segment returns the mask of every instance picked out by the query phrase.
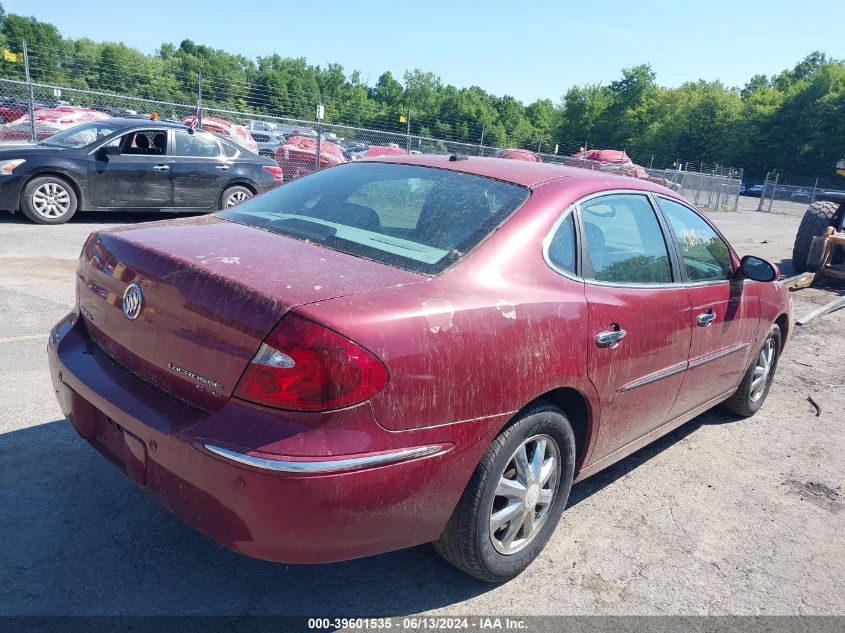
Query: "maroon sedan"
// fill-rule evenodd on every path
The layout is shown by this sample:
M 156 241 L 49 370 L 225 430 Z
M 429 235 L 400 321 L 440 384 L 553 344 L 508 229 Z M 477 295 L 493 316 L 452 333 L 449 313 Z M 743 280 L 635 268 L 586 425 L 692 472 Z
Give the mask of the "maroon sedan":
M 216 215 L 103 230 L 88 237 L 76 277 L 78 305 L 50 334 L 49 359 L 57 398 L 77 433 L 184 520 L 226 547 L 263 559 L 296 563 L 340 561 L 433 541 L 445 559 L 479 579 L 501 582 L 519 573 L 539 554 L 555 528 L 574 482 L 590 476 L 717 404 L 743 417 L 761 408 L 792 325 L 791 305 L 774 266 L 756 257 L 739 258 L 711 223 L 676 193 L 648 182 L 541 163 L 452 156 L 405 156 L 359 161 L 314 173 Z

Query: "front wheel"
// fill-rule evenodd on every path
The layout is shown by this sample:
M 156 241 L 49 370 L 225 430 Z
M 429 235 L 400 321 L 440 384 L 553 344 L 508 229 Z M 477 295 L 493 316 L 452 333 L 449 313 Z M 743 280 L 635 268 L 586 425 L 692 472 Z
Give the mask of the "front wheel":
M 253 192 L 244 186 L 233 186 L 226 189 L 221 196 L 221 209 L 226 209 L 237 205 L 253 197 Z
M 749 417 L 760 409 L 767 396 L 774 377 L 782 345 L 782 335 L 778 325 L 773 325 L 770 329 L 746 373 L 736 393 L 730 398 L 721 404 L 721 408 L 743 417 Z
M 61 224 L 68 221 L 76 212 L 78 203 L 74 188 L 64 179 L 54 176 L 40 176 L 32 179 L 25 185 L 21 197 L 20 209 L 27 218 L 35 223 L 52 225 Z
M 548 403 L 539 403 L 518 414 L 513 422 L 494 439 L 475 471 L 435 548 L 449 562 L 475 578 L 490 582 L 503 582 L 521 573 L 541 552 L 554 530 L 567 502 L 573 479 L 575 458 L 575 439 L 570 423 L 562 411 Z

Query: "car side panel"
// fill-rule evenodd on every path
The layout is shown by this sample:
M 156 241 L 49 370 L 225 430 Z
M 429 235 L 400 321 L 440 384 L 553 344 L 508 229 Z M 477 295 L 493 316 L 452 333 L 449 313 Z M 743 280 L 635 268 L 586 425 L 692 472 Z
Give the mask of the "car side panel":
M 665 423 L 684 376 L 690 345 L 689 302 L 685 290 L 678 286 L 641 287 L 610 286 L 589 283 L 586 287 L 590 324 L 588 335 L 589 375 L 601 398 L 604 421 L 593 458 L 601 459 Z M 626 336 L 614 346 L 600 346 L 595 338 L 600 332 L 614 330 L 613 324 L 627 332 Z
M 703 284 L 690 284 L 686 289 L 691 302 L 690 325 L 692 336 L 688 368 L 670 417 L 677 417 L 736 387 L 741 380 L 746 368 L 755 338 L 759 316 L 759 299 L 750 281 L 738 281 Z M 710 325 L 702 326 L 697 323 L 697 317 L 710 312 L 715 315 L 715 319 Z
M 561 278 L 548 270 L 547 285 L 504 289 L 489 298 L 443 279 L 415 285 L 412 293 L 397 287 L 300 307 L 297 311 L 332 327 L 374 352 L 384 361 L 390 373 L 389 385 L 371 401 L 378 423 L 394 431 L 452 423 L 517 410 L 544 392 L 564 386 L 587 390 L 585 337 L 587 316 L 582 284 Z
M 49 151 L 32 152 L 24 156 L 27 162 L 20 168 L 16 169 L 14 175 L 7 177 L 0 177 L 0 208 L 15 211 L 19 210 L 22 191 L 27 182 L 33 178 L 43 174 L 55 174 L 60 175 L 74 184 L 77 190 L 79 208 L 87 208 L 89 204 L 87 181 L 87 156 L 74 150 L 66 150 L 60 153 Z

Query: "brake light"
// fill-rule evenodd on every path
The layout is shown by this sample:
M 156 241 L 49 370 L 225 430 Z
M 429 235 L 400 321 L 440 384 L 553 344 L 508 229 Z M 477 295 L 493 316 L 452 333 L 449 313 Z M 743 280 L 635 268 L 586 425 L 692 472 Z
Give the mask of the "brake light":
M 280 167 L 276 166 L 262 165 L 263 169 L 272 175 L 275 181 L 280 181 L 283 179 L 282 170 Z
M 305 411 L 322 411 L 346 407 L 368 400 L 384 388 L 388 380 L 387 370 L 375 356 L 355 343 L 331 330 L 296 315 L 288 314 L 268 336 L 246 369 L 233 394 L 243 399 L 276 408 Z

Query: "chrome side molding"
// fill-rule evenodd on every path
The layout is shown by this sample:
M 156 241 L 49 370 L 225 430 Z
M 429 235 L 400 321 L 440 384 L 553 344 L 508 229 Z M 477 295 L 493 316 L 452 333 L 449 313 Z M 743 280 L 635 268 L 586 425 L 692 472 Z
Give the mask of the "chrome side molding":
M 257 457 L 219 447 L 212 444 L 204 444 L 204 448 L 213 453 L 229 460 L 242 464 L 269 471 L 305 474 L 314 474 L 331 473 L 383 465 L 431 455 L 447 450 L 447 446 L 441 444 L 399 449 L 383 453 L 371 455 L 328 460 L 294 461 L 288 459 L 280 460 Z

